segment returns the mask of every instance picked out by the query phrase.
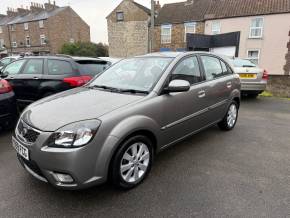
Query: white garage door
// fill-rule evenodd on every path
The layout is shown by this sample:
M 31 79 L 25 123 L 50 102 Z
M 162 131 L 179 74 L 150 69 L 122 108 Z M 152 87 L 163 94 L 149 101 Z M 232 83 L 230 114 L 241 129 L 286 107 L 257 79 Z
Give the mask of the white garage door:
M 210 51 L 214 53 L 228 56 L 233 57 L 235 56 L 236 51 L 236 47 L 232 46 L 230 47 L 221 47 L 211 48 Z

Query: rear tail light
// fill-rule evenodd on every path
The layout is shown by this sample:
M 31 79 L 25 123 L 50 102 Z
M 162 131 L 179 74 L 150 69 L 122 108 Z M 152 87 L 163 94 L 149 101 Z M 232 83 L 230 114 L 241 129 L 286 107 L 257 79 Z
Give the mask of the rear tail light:
M 8 82 L 9 81 L 4 80 L 0 80 L 0 94 L 7 93 L 12 91 L 12 87 L 11 86 Z
M 269 79 L 269 75 L 267 71 L 265 70 L 264 70 L 262 78 L 264 80 L 268 80 Z
M 79 77 L 72 77 L 64 78 L 63 80 L 64 82 L 69 84 L 72 87 L 78 87 L 84 85 L 89 82 L 92 78 L 93 77 L 87 76 L 81 76 Z

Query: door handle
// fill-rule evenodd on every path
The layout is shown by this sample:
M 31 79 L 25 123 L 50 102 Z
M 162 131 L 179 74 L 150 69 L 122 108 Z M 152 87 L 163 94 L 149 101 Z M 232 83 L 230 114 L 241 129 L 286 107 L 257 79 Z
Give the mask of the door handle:
M 231 88 L 232 86 L 232 82 L 227 82 L 226 86 L 228 87 L 226 88 Z
M 38 77 L 34 77 L 33 79 L 38 80 L 39 78 Z
M 201 98 L 205 97 L 206 94 L 204 90 L 202 90 L 198 92 L 198 97 Z

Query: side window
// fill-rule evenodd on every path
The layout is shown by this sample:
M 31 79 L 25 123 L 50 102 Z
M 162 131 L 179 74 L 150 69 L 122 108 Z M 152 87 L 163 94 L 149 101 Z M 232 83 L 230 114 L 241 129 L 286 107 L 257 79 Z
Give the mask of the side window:
M 58 60 L 48 60 L 48 74 L 51 75 L 59 75 L 70 74 L 74 71 L 73 70 L 70 62 L 66 61 Z
M 219 77 L 223 76 L 223 70 L 221 65 L 220 60 L 214 57 L 208 56 L 201 56 L 202 61 L 205 71 L 206 79 L 208 80 L 212 80 Z
M 42 74 L 43 70 L 43 59 L 30 59 L 26 64 L 24 69 L 22 73 L 23 74 Z
M 179 63 L 177 67 L 175 69 L 172 74 L 172 80 L 176 79 L 185 80 L 189 82 L 190 84 L 194 84 L 202 81 L 202 77 L 200 71 L 198 62 L 197 57 L 191 57 L 186 59 L 185 59 Z
M 5 70 L 4 74 L 11 75 L 15 75 L 19 73 L 20 73 L 20 71 L 23 65 L 26 61 L 27 60 L 18 60 L 20 61 L 16 61 L 8 65 L 5 69 Z
M 221 63 L 222 68 L 223 72 L 223 76 L 224 75 L 232 74 L 233 73 L 229 67 L 222 61 L 220 61 Z

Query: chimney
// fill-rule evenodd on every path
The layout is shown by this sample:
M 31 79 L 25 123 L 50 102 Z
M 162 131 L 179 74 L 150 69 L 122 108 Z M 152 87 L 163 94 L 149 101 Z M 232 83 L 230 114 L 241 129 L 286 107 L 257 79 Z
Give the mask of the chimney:
M 56 8 L 58 8 L 58 7 L 55 2 L 54 0 L 52 4 L 50 0 L 48 0 L 48 3 L 45 3 L 44 6 L 46 11 L 52 10 Z
M 37 12 L 43 11 L 44 9 L 42 4 L 31 2 L 30 10 L 32 13 Z
M 8 17 L 11 17 L 18 16 L 18 13 L 15 9 L 11 8 L 8 7 L 7 12 Z
M 24 15 L 29 13 L 30 11 L 28 8 L 24 9 L 22 5 L 20 9 L 19 7 L 17 10 L 19 15 Z
M 159 0 L 155 1 L 154 0 L 154 5 L 155 13 L 157 13 L 158 14 L 161 8 L 161 6 Z

